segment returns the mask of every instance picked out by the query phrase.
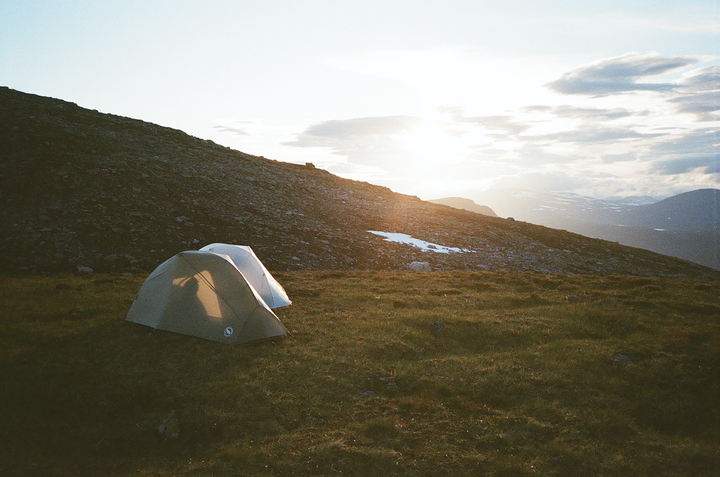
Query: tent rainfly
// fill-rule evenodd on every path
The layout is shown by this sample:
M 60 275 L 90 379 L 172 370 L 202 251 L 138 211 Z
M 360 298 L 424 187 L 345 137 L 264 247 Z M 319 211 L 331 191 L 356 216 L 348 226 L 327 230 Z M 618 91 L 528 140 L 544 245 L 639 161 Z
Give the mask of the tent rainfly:
M 199 337 L 229 344 L 239 343 L 286 334 L 287 330 L 260 295 L 227 256 L 205 251 L 186 251 L 181 252 L 159 265 L 148 277 L 140 288 L 126 316 L 126 320 L 155 328 Z
M 219 243 L 213 243 L 200 249 L 200 251 L 210 252 L 228 256 L 248 282 L 260 295 L 268 306 L 273 309 L 290 305 L 291 303 L 284 289 L 274 278 L 258 258 L 249 246 L 243 246 Z

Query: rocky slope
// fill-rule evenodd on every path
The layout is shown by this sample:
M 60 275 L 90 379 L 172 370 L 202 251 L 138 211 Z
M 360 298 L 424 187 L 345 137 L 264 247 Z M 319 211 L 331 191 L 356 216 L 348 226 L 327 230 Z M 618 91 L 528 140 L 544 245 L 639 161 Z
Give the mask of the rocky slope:
M 215 241 L 250 245 L 270 270 L 305 269 L 404 269 L 413 261 L 428 261 L 433 269 L 486 269 L 529 270 L 547 273 L 577 273 L 679 275 L 717 279 L 719 273 L 692 263 L 612 243 L 511 220 L 490 217 L 422 201 L 415 197 L 397 194 L 386 188 L 340 178 L 312 166 L 283 163 L 241 153 L 177 131 L 141 121 L 86 110 L 71 103 L 0 88 L 0 223 L 3 245 L 0 249 L 0 272 L 74 271 L 86 267 L 98 271 L 148 272 L 178 251 L 197 248 Z M 439 245 L 461 248 L 462 252 L 440 253 L 386 240 L 368 230 L 403 233 Z

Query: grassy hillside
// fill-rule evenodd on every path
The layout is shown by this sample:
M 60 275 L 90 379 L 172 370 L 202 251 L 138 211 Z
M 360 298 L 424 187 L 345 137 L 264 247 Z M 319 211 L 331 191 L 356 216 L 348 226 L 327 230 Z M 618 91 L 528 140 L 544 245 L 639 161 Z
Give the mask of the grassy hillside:
M 179 476 L 242 475 L 601 475 L 718 475 L 720 455 L 720 283 L 685 279 L 459 272 L 406 273 L 402 272 L 293 271 L 275 274 L 295 303 L 278 314 L 293 336 L 232 347 L 128 323 L 122 320 L 144 276 L 117 275 L 0 277 L 0 476 L 136 475 Z

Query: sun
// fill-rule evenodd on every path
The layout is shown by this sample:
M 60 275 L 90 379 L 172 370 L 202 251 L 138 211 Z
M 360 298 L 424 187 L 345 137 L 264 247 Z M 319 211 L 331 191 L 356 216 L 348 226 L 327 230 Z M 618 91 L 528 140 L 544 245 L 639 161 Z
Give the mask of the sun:
M 468 143 L 464 137 L 466 132 L 460 130 L 442 122 L 436 117 L 424 118 L 417 126 L 398 137 L 400 147 L 410 155 L 416 163 L 426 166 L 432 164 L 446 166 L 450 165 L 458 160 L 466 154 Z

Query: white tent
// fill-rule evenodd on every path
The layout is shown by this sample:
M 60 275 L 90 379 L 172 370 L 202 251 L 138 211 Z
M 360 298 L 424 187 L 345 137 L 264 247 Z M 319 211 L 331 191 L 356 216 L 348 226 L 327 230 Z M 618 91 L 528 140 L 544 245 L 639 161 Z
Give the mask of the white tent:
M 136 295 L 125 319 L 159 329 L 166 330 L 231 344 L 286 334 L 287 330 L 263 299 L 228 257 L 210 252 L 198 251 L 185 251 L 178 254 L 158 266 L 147 278 Z
M 228 256 L 248 282 L 260 295 L 270 308 L 278 308 L 292 304 L 284 289 L 274 278 L 258 258 L 249 246 L 243 246 L 218 243 L 213 243 L 200 249 L 200 251 L 210 252 Z

